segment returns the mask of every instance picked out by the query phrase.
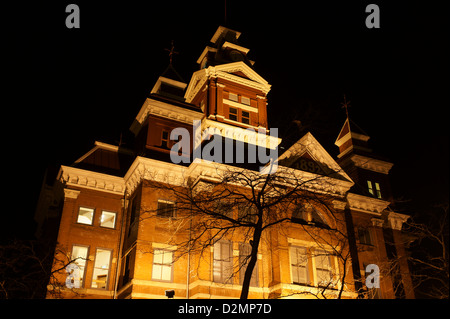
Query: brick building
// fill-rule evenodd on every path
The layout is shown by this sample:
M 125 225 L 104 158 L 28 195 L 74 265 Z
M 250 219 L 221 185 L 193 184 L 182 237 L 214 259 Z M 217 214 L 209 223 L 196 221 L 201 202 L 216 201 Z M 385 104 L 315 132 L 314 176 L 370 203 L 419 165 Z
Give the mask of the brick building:
M 306 298 L 310 297 L 375 298 L 414 297 L 403 241 L 402 226 L 407 216 L 394 212 L 389 206 L 392 199 L 389 181 L 389 171 L 393 164 L 373 154 L 368 145 L 369 136 L 348 117 L 335 142 L 341 152 L 335 160 L 309 132 L 276 158 L 279 167 L 277 173 L 314 181 L 297 188 L 322 200 L 287 204 L 278 212 L 284 216 L 278 227 L 266 228 L 255 251 L 243 226 L 232 233 L 227 233 L 200 249 L 184 245 L 192 236 L 193 224 L 202 218 L 191 214 L 186 220 L 189 209 L 169 191 L 185 187 L 188 180 L 194 191 L 200 193 L 219 180 L 222 173 L 246 170 L 257 177 L 258 169 L 248 163 L 248 157 L 240 165 L 215 163 L 204 159 L 192 158 L 197 146 L 207 147 L 208 137 L 200 136 L 200 141 L 192 140 L 179 150 L 172 148 L 178 141 L 171 137 L 172 130 L 179 128 L 193 136 L 196 122 L 200 131 L 208 129 L 221 139 L 241 143 L 246 151 L 257 145 L 276 151 L 281 139 L 270 134 L 267 118 L 267 95 L 272 86 L 253 69 L 254 62 L 247 57 L 249 50 L 238 43 L 240 32 L 220 26 L 198 59 L 199 70 L 194 72 L 189 83 L 185 83 L 171 64 L 159 78 L 142 106 L 130 128 L 135 137 L 134 149 L 99 142 L 70 166 L 61 166 L 54 188 L 44 190 L 36 216 L 42 234 L 46 226 L 60 220 L 53 268 L 56 272 L 48 286 L 48 297 L 79 298 L 166 298 L 166 291 L 174 291 L 174 298 L 239 298 L 250 254 L 257 250 L 257 259 L 250 282 L 249 298 Z M 242 206 L 226 204 L 218 201 L 215 210 L 225 210 L 218 226 L 235 219 L 243 224 Z M 366 287 L 366 266 L 376 264 L 380 270 L 380 288 Z M 236 184 L 237 193 L 247 194 L 250 188 Z M 61 208 L 59 215 L 52 208 L 50 216 L 46 204 Z M 203 237 L 216 234 L 210 229 Z M 230 153 L 225 145 L 224 156 Z

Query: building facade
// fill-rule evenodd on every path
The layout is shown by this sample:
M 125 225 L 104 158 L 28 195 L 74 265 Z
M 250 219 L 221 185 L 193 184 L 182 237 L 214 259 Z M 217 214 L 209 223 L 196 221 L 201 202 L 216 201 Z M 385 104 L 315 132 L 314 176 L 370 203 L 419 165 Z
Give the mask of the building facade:
M 392 200 L 388 173 L 393 164 L 374 155 L 368 147 L 369 136 L 347 117 L 336 142 L 341 154 L 334 160 L 310 132 L 281 154 L 277 153 L 280 140 L 269 128 L 267 118 L 267 96 L 271 85 L 253 69 L 254 62 L 247 57 L 249 50 L 238 43 L 240 32 L 220 26 L 198 59 L 199 69 L 186 84 L 170 64 L 157 81 L 129 129 L 135 136 L 134 149 L 99 142 L 70 166 L 61 166 L 56 180 L 57 186 L 44 192 L 47 199 L 42 201 L 35 217 L 42 229 L 59 221 L 52 277 L 48 286 L 48 298 L 165 298 L 168 292 L 176 298 L 240 298 L 247 266 L 253 262 L 248 298 L 414 298 L 401 227 L 407 216 L 393 211 L 389 206 Z M 261 192 L 261 188 L 229 179 L 239 173 L 265 180 L 274 175 L 270 196 L 283 199 L 264 206 L 250 196 L 252 191 Z M 268 162 L 252 160 L 251 152 L 258 148 L 277 155 L 272 161 L 279 168 L 271 174 L 258 170 Z M 59 214 L 47 214 L 46 201 L 61 209 Z M 196 150 L 202 155 L 220 154 L 222 161 L 212 161 L 204 156 L 196 157 Z M 376 265 L 380 273 L 367 273 L 368 265 Z M 254 245 L 256 229 L 264 230 Z M 247 206 L 232 200 L 247 198 Z M 52 189 L 60 191 L 61 196 L 52 195 Z M 239 225 L 228 232 L 228 225 Z M 297 194 L 294 200 L 285 194 Z M 184 133 L 174 137 L 173 131 Z M 208 199 L 200 204 L 198 198 Z

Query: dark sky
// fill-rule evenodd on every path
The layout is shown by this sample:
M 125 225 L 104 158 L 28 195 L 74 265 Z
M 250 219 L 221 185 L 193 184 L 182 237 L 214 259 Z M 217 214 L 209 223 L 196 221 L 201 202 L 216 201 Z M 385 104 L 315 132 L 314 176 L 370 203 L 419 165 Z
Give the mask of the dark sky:
M 8 174 L 6 189 L 7 213 L 11 221 L 10 233 L 33 214 L 45 170 L 48 165 L 69 165 L 92 147 L 95 140 L 117 143 L 121 132 L 126 132 L 158 77 L 168 65 L 167 49 L 172 39 L 179 54 L 174 57 L 174 66 L 187 82 L 197 68 L 196 61 L 220 24 L 242 32 L 240 43 L 250 49 L 249 58 L 256 61 L 255 70 L 273 86 L 269 96 L 269 125 L 287 134 L 291 132 L 293 118 L 302 121 L 333 156 L 338 152 L 333 143 L 345 119 L 345 113 L 340 107 L 344 94 L 351 100 L 350 117 L 370 135 L 373 149 L 394 162 L 392 181 L 396 197 L 409 199 L 424 207 L 448 200 L 448 130 L 449 82 L 448 21 L 443 9 L 424 1 L 320 1 L 228 1 L 226 23 L 224 19 L 224 1 L 173 1 L 119 2 L 86 1 L 22 2 L 3 10 L 2 20 L 7 23 L 3 30 L 3 76 L 7 84 L 4 92 L 2 137 L 5 157 L 10 164 L 3 167 Z M 365 27 L 366 7 L 371 2 L 380 6 L 381 29 L 369 29 Z M 71 2 L 80 6 L 81 29 L 67 29 L 65 8 Z

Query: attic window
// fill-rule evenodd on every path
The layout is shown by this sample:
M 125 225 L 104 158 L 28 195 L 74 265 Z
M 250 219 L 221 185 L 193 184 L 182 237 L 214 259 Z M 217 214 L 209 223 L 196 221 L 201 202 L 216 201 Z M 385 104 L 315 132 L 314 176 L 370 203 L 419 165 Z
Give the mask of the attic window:
M 246 105 L 250 105 L 250 98 L 242 96 L 241 97 L 241 103 Z
M 229 95 L 229 100 L 233 101 L 238 102 L 238 95 L 230 92 Z

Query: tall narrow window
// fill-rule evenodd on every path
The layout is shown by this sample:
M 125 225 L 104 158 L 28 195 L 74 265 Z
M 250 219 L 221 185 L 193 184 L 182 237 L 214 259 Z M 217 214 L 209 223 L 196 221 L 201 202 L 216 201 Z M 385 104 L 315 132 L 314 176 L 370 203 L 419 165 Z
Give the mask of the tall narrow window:
M 213 276 L 213 281 L 220 283 L 232 283 L 233 266 L 233 262 L 232 243 L 227 241 L 220 241 L 214 244 Z
M 79 280 L 80 284 L 80 287 L 83 287 L 85 270 L 87 258 L 88 258 L 88 247 L 84 246 L 73 245 L 72 250 L 71 259 L 79 268 L 79 272 L 78 274 L 74 274 L 74 280 Z
M 372 243 L 371 237 L 370 234 L 370 230 L 366 228 L 358 228 L 358 238 L 360 243 L 363 244 L 371 245 Z
M 380 199 L 382 198 L 381 193 L 380 187 L 379 183 L 375 182 L 375 186 L 376 194 L 377 198 L 381 198 Z
M 169 132 L 165 130 L 162 131 L 161 143 L 161 147 L 164 148 L 168 149 L 169 143 Z
M 109 274 L 111 258 L 111 250 L 97 248 L 96 252 L 92 282 L 91 287 L 94 288 L 107 289 L 108 285 Z
M 329 287 L 333 286 L 332 281 L 331 265 L 330 256 L 327 252 L 321 250 L 317 250 L 315 254 L 316 272 L 317 276 L 317 280 L 318 286 L 323 287 Z
M 152 279 L 155 280 L 168 281 L 172 281 L 173 256 L 173 252 L 171 251 L 160 249 L 155 249 L 153 256 Z
M 309 281 L 308 263 L 307 252 L 306 248 L 302 247 L 296 247 L 292 246 L 290 249 L 291 264 L 292 278 L 292 282 L 295 284 L 309 284 L 310 280 Z
M 368 190 L 370 194 L 374 195 L 374 193 L 372 183 L 371 181 L 367 181 L 368 189 Z
M 244 279 L 246 270 L 251 257 L 250 258 L 252 248 L 250 244 L 246 243 L 240 243 L 239 248 L 239 265 L 241 266 L 239 274 L 239 279 L 241 286 L 243 283 Z M 257 287 L 258 285 L 258 262 L 257 262 L 254 267 L 251 277 L 250 286 Z
M 251 123 L 250 122 L 250 117 L 249 112 L 245 111 L 242 111 L 242 123 L 247 124 Z
M 235 121 L 239 120 L 238 119 L 237 114 L 237 109 L 235 108 L 230 107 L 229 110 L 229 119 Z
M 175 217 L 175 203 L 170 201 L 164 200 L 158 200 L 157 215 L 157 216 L 162 217 L 168 218 L 171 217 Z
M 92 225 L 93 221 L 94 209 L 90 208 L 80 207 L 79 210 L 77 219 L 77 223 L 85 224 L 88 225 Z

